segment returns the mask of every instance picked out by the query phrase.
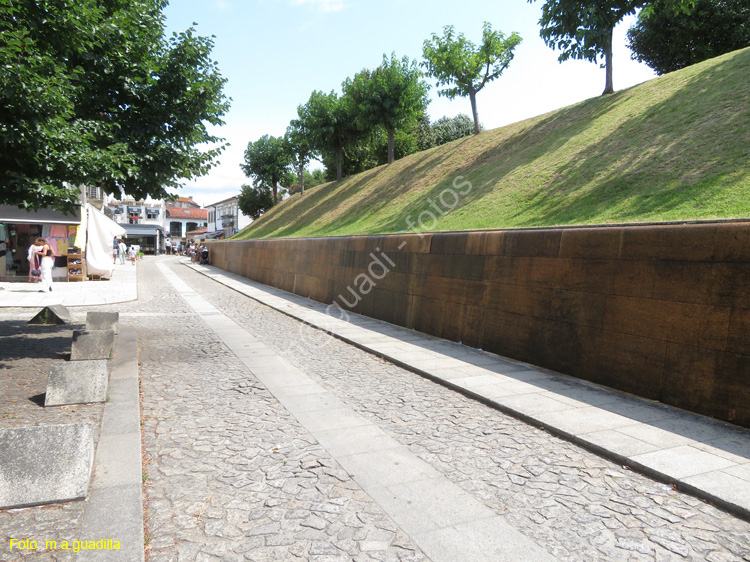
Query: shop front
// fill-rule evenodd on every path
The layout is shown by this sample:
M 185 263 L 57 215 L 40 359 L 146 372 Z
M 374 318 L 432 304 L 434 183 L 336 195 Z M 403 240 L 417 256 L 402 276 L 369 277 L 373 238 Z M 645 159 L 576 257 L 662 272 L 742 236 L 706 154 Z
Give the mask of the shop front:
M 151 254 L 158 255 L 164 253 L 165 249 L 164 245 L 165 237 L 165 232 L 162 226 L 154 224 L 121 224 L 126 232 L 124 241 L 128 246 L 133 245 L 137 245 L 144 254 Z
M 30 266 L 27 256 L 28 249 L 37 238 L 44 238 L 50 245 L 55 256 L 55 267 L 52 273 L 54 279 L 67 278 L 67 260 L 68 248 L 76 246 L 79 242 L 78 238 L 81 221 L 81 207 L 77 206 L 73 215 L 66 215 L 58 211 L 47 209 L 29 212 L 14 206 L 0 205 L 0 254 L 5 254 L 0 256 L 0 279 L 4 281 L 28 281 Z

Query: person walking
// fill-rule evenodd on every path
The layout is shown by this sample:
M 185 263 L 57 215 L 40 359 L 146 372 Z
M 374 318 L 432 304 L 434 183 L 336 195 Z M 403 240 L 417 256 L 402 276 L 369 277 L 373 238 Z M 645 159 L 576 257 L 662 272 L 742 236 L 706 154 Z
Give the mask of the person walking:
M 36 246 L 41 246 L 41 250 L 36 253 L 40 257 L 41 263 L 41 285 L 40 292 L 52 292 L 52 269 L 54 266 L 54 254 L 52 249 L 48 242 L 42 238 L 38 238 L 35 243 Z
M 116 264 L 119 250 L 119 244 L 117 239 L 116 236 L 113 240 L 113 264 Z
M 31 246 L 30 244 L 27 254 L 27 259 L 29 263 L 29 269 L 28 280 L 35 283 L 39 281 L 39 275 L 33 275 L 33 271 L 40 271 L 41 263 L 41 259 L 38 254 L 42 249 L 42 245 L 37 244 L 40 239 L 44 243 L 42 239 L 38 238 Z
M 135 247 L 131 245 L 128 250 L 128 255 L 132 265 L 135 265 L 136 262 L 137 254 Z
M 126 244 L 121 240 L 118 245 L 118 257 L 121 265 L 124 265 L 127 248 Z

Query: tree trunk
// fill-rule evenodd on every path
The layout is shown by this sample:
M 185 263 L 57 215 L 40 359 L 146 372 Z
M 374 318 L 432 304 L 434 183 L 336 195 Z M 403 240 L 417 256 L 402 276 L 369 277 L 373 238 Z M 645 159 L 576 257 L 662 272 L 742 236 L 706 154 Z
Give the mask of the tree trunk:
M 301 163 L 299 166 L 299 171 L 298 175 L 299 175 L 300 190 L 300 194 L 304 194 L 304 167 Z
M 388 129 L 388 154 L 387 156 L 388 160 L 388 164 L 394 163 L 395 157 L 395 129 Z
M 469 93 L 472 111 L 472 115 L 474 122 L 474 134 L 477 135 L 481 132 L 478 114 L 476 99 L 476 92 L 472 89 Z
M 343 147 L 339 147 L 337 155 L 337 179 L 338 181 L 342 180 L 342 169 L 343 151 Z
M 274 181 L 272 185 L 272 190 L 274 201 L 274 206 L 278 204 L 278 191 L 276 182 Z
M 610 28 L 607 40 L 604 46 L 606 76 L 605 83 L 605 88 L 602 95 L 610 94 L 614 92 L 613 86 L 612 49 L 612 45 L 613 29 Z

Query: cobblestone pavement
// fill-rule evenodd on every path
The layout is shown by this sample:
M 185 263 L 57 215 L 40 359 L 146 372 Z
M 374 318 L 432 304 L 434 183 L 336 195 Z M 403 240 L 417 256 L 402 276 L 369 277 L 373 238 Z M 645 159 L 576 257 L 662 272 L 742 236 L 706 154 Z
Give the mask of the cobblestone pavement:
M 87 310 L 120 310 L 122 322 L 138 328 L 141 367 L 146 527 L 150 561 L 226 561 L 307 560 L 315 562 L 427 560 L 411 539 L 403 534 L 335 461 L 274 398 L 174 292 L 155 265 L 164 262 L 203 297 L 361 414 L 509 521 L 515 527 L 562 560 L 750 560 L 750 524 L 599 457 L 339 341 L 214 282 L 166 257 L 143 260 L 139 265 L 139 301 Z M 57 506 L 0 512 L 0 536 L 60 536 L 74 532 L 81 501 Z M 74 560 L 65 553 L 37 553 L 35 560 Z
M 729 560 L 750 560 L 750 525 L 701 501 L 614 464 L 580 448 L 451 391 L 335 339 L 320 348 L 308 342 L 321 342 L 321 333 L 269 308 L 185 269 L 175 269 L 180 276 L 222 312 L 269 345 L 360 414 L 376 422 L 386 432 L 511 522 L 515 527 L 562 560 L 706 560 L 714 562 Z
M 186 305 L 175 300 L 153 262 L 146 262 L 143 276 L 151 281 L 139 287 L 139 295 L 154 293 L 148 315 L 123 317 L 138 326 L 142 380 L 143 445 L 145 457 L 148 547 L 151 562 L 178 560 L 216 561 L 253 560 L 313 560 L 324 562 L 383 560 L 406 561 L 425 560 L 411 540 L 402 533 L 323 448 L 294 419 L 195 315 L 187 314 Z M 172 260 L 181 275 L 196 276 Z M 138 312 L 145 307 L 133 304 L 131 312 Z

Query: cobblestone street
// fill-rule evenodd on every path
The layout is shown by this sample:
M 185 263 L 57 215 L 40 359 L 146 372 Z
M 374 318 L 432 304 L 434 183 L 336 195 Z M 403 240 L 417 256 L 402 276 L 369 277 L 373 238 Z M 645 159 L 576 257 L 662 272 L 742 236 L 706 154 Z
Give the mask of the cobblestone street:
M 132 317 L 139 327 L 144 398 L 143 406 L 151 560 L 195 559 L 200 560 L 419 560 L 425 558 L 407 536 L 402 535 L 379 508 L 306 432 L 211 334 L 178 302 L 162 297 L 151 299 L 164 315 Z M 684 559 L 717 561 L 750 559 L 750 525 L 697 500 L 605 460 L 337 340 L 320 344 L 322 334 L 183 267 L 170 265 L 182 279 L 224 313 L 335 394 L 357 412 L 376 421 L 381 428 L 498 513 L 556 557 L 565 560 L 659 560 Z M 157 294 L 166 288 L 156 275 L 145 270 L 146 285 L 140 289 Z
M 147 554 L 151 562 L 180 561 L 412 561 L 429 560 L 413 537 L 405 533 L 351 475 L 245 366 L 178 292 L 159 267 L 164 266 L 227 317 L 373 424 L 560 561 L 592 561 L 703 560 L 714 562 L 750 560 L 750 524 L 697 499 L 605 459 L 327 335 L 224 286 L 180 264 L 175 257 L 142 259 L 138 273 L 138 301 L 95 309 L 120 311 L 120 323 L 137 328 L 141 377 L 145 513 Z M 43 527 L 46 512 L 54 522 L 76 507 L 54 506 L 0 512 L 2 535 L 17 537 L 46 532 L 54 536 L 54 523 Z M 26 557 L 35 560 L 74 560 L 66 554 L 40 552 Z

